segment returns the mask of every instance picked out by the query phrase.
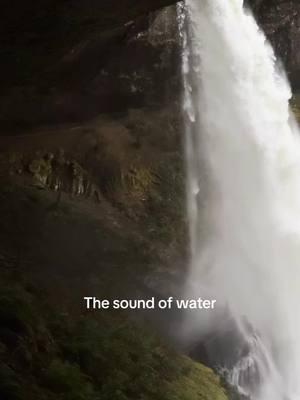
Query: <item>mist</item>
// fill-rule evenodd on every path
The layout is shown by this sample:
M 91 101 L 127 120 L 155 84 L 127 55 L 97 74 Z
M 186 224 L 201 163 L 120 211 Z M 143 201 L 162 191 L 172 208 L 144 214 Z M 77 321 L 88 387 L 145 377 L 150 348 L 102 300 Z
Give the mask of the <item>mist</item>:
M 184 88 L 183 106 L 186 116 L 187 193 L 191 243 L 191 261 L 189 278 L 186 288 L 186 296 L 195 297 L 200 294 L 216 299 L 218 308 L 207 313 L 197 313 L 197 317 L 186 321 L 186 334 L 197 336 L 213 334 L 230 321 L 243 339 L 244 346 L 235 365 L 223 365 L 228 380 L 242 393 L 256 400 L 300 399 L 300 323 L 297 318 L 300 299 L 300 275 L 299 268 L 300 246 L 300 156 L 299 129 L 289 108 L 291 89 L 285 74 L 270 45 L 249 11 L 243 7 L 243 0 L 204 0 L 187 0 L 185 8 L 178 10 L 183 46 L 182 65 Z

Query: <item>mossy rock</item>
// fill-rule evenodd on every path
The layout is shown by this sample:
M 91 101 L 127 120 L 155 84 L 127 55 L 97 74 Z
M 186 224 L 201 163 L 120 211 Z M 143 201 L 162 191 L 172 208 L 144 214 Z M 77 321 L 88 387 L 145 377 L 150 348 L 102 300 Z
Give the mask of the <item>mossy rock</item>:
M 33 176 L 35 184 L 42 187 L 45 187 L 50 177 L 52 170 L 50 161 L 43 158 L 37 158 L 33 160 L 32 160 L 28 167 L 29 171 Z
M 225 391 L 221 385 L 220 380 L 214 373 L 212 370 L 198 363 L 196 363 L 187 358 L 182 357 L 181 362 L 185 372 L 176 382 L 171 384 L 169 390 L 169 397 L 173 400 L 228 400 Z
M 150 327 L 130 321 L 124 314 L 112 313 L 83 316 L 74 321 L 68 316 L 60 320 L 60 328 L 59 332 L 51 322 L 51 313 L 43 313 L 40 317 L 48 326 L 56 344 L 51 353 L 38 352 L 29 346 L 37 341 L 39 330 L 32 329 L 33 340 L 25 342 L 24 351 L 29 351 L 33 367 L 25 372 L 22 368 L 23 362 L 14 357 L 14 370 L 4 362 L 0 366 L 0 398 L 4 400 L 23 400 L 25 392 L 29 400 L 137 400 L 226 400 L 226 396 L 218 378 L 211 370 L 177 353 L 152 332 Z M 7 300 L 7 295 L 2 297 L 2 305 L 7 304 L 11 307 L 10 311 L 26 328 L 36 321 L 34 303 L 21 291 L 17 290 L 17 294 L 12 296 L 14 307 Z M 25 309 L 20 308 L 19 299 L 24 299 Z
M 44 380 L 45 385 L 48 389 L 67 400 L 95 400 L 99 399 L 93 388 L 92 384 L 89 382 L 88 377 L 81 372 L 79 366 L 57 359 L 52 361 L 45 373 Z
M 19 284 L 11 285 L 10 289 L 3 288 L 9 286 L 7 280 L 2 288 L 0 298 L 0 321 L 2 328 L 15 337 L 16 345 L 11 347 L 0 338 L 2 345 L 0 355 L 0 400 L 167 400 L 226 400 L 226 395 L 219 380 L 211 370 L 181 355 L 161 339 L 145 321 L 132 321 L 125 312 L 108 311 L 103 313 L 91 313 L 84 315 L 74 315 L 67 313 L 62 316 L 51 305 L 44 302 L 44 293 L 35 293 L 32 287 L 30 294 Z M 37 344 L 41 341 L 54 341 L 49 348 Z
M 225 392 L 213 371 L 199 364 L 195 363 L 188 358 L 180 355 L 166 345 L 154 334 L 146 328 L 115 316 L 111 317 L 107 316 L 99 321 L 87 317 L 83 318 L 74 330 L 70 341 L 63 344 L 65 357 L 79 364 L 82 371 L 91 378 L 101 395 L 101 400 L 117 399 L 122 400 L 134 400 L 138 398 L 145 400 L 226 400 Z

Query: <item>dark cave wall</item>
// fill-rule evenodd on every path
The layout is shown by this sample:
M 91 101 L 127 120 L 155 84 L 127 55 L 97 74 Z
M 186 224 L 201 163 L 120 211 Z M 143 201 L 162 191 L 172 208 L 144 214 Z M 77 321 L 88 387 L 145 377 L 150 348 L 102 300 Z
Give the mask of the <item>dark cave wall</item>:
M 7 1 L 1 2 L 0 31 L 0 45 L 3 58 L 1 69 L 6 72 L 6 77 L 1 74 L 1 85 L 19 83 L 25 80 L 34 81 L 45 73 L 53 68 L 62 56 L 73 50 L 82 42 L 93 39 L 102 39 L 102 42 L 126 32 L 126 23 L 136 20 L 140 16 L 146 15 L 150 12 L 173 3 L 173 0 L 157 0 L 147 1 L 125 0 L 121 2 L 114 0 L 89 0 L 85 1 L 71 0 L 45 0 L 41 1 L 31 0 L 24 2 L 20 0 Z
M 50 40 L 46 35 L 38 36 L 38 42 L 44 41 L 44 49 L 37 50 L 36 43 L 30 44 L 17 40 L 11 58 L 6 58 L 6 62 L 0 66 L 2 81 L 2 91 L 0 95 L 0 125 L 5 134 L 15 130 L 23 130 L 42 124 L 69 122 L 81 122 L 95 117 L 102 113 L 124 113 L 133 108 L 154 107 L 178 101 L 176 94 L 180 85 L 176 15 L 176 7 L 169 7 L 160 11 L 140 16 L 134 20 L 103 32 L 98 26 L 95 33 L 95 27 L 91 22 L 87 23 L 88 29 L 84 28 L 84 17 L 77 25 L 79 39 L 71 41 L 68 35 L 63 42 L 57 40 L 52 50 Z M 80 30 L 84 30 L 84 34 L 80 36 Z M 8 42 L 7 47 L 14 48 Z
M 286 68 L 293 86 L 297 89 L 300 87 L 300 3 L 296 0 L 253 0 L 250 2 L 253 7 L 254 12 L 259 22 L 273 46 L 277 55 L 281 60 Z
M 1 57 L 0 74 L 0 134 L 8 134 L 15 131 L 21 131 L 43 124 L 70 122 L 80 122 L 93 118 L 102 113 L 126 113 L 133 108 L 174 106 L 176 111 L 180 96 L 179 52 L 175 5 L 159 10 L 157 9 L 175 2 L 171 0 L 139 1 L 127 0 L 121 3 L 116 1 L 58 1 L 50 0 L 22 2 L 17 0 L 1 4 L 0 27 L 0 53 Z M 249 0 L 259 21 L 283 62 L 295 87 L 300 87 L 300 4 L 295 0 Z

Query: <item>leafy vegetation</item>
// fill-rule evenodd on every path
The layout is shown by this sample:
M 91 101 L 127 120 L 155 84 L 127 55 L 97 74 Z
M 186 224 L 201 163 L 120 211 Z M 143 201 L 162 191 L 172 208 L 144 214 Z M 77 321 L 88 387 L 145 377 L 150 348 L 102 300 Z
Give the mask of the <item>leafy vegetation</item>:
M 0 299 L 0 395 L 1 400 L 135 400 L 226 400 L 226 395 L 217 378 L 212 371 L 178 354 L 161 341 L 149 328 L 130 321 L 124 313 L 108 312 L 81 314 L 72 317 L 67 314 L 61 315 L 45 302 L 43 295 L 33 288 L 26 289 L 25 283 L 13 283 L 2 277 L 0 285 L 1 292 Z

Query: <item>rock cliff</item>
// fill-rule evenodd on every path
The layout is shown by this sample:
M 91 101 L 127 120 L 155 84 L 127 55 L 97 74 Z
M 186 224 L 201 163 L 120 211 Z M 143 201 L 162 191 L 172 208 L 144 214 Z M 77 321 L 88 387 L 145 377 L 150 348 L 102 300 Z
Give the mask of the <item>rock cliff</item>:
M 13 0 L 13 2 L 3 2 L 0 19 L 0 38 L 1 51 L 0 82 L 2 89 L 0 97 L 0 126 L 2 135 L 11 130 L 20 130 L 41 124 L 77 121 L 92 118 L 100 113 L 125 112 L 130 108 L 149 106 L 163 106 L 179 100 L 178 49 L 175 6 L 157 10 L 174 2 L 174 0 L 139 1 L 127 0 L 121 4 L 115 1 L 62 1 L 46 0 L 42 2 Z M 287 68 L 294 85 L 299 86 L 300 56 L 300 6 L 297 0 L 249 0 L 250 4 L 267 34 Z

